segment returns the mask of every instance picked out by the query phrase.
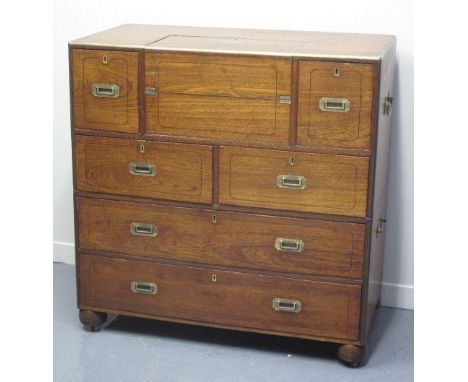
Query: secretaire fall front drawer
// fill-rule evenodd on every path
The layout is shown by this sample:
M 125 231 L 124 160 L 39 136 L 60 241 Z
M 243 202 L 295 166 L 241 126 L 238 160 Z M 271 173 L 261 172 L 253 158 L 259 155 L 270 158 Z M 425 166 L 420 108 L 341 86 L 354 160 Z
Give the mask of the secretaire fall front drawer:
M 291 152 L 273 150 L 253 149 L 229 147 L 220 147 L 220 179 L 219 200 L 221 204 L 235 205 L 296 211 L 365 217 L 366 214 L 369 158 L 361 157 Z
M 76 184 L 79 191 L 97 192 L 162 199 L 210 204 L 212 199 L 212 147 L 201 145 L 155 142 L 140 140 L 96 137 L 76 135 L 75 140 L 75 150 Z
M 359 332 L 361 289 L 359 285 L 341 284 L 301 280 L 210 269 L 170 265 L 81 255 L 79 259 L 80 294 L 81 306 L 91 309 L 107 309 L 135 313 L 224 325 L 235 326 L 248 329 L 258 329 L 309 336 L 320 336 L 340 339 L 357 340 Z
M 361 280 L 364 254 L 365 224 L 360 224 L 269 216 L 165 206 L 152 204 L 105 200 L 92 198 L 78 198 L 79 224 L 79 249 L 84 250 L 95 250 L 160 259 L 186 261 L 224 266 L 310 275 L 351 278 Z
M 111 131 L 129 133 L 138 133 L 139 129 L 138 94 L 138 52 L 107 50 L 74 49 L 72 56 L 73 110 L 74 124 L 75 128 Z
M 241 142 L 250 141 L 288 144 L 291 98 L 291 60 L 271 57 L 252 57 L 225 55 L 213 55 L 186 53 L 145 53 L 146 124 L 148 133 L 166 135 L 211 138 L 233 140 Z

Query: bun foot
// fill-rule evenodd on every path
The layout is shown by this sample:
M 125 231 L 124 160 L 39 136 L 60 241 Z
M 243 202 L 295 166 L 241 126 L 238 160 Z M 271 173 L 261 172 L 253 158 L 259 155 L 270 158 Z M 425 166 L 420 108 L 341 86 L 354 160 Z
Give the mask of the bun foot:
M 354 345 L 346 344 L 339 346 L 337 356 L 340 361 L 349 367 L 355 368 L 361 365 L 365 355 L 366 351 L 365 347 L 358 346 Z
M 98 331 L 101 329 L 101 325 L 107 320 L 107 313 L 96 312 L 92 311 L 84 310 L 80 310 L 79 314 L 79 318 L 82 324 L 91 331 L 94 332 Z

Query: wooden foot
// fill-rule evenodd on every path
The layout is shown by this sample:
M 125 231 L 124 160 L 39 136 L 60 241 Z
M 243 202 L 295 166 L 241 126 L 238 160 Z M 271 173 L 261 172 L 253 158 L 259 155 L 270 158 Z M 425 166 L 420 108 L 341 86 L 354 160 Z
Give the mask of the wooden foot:
M 365 347 L 358 346 L 354 345 L 346 344 L 344 345 L 340 345 L 338 349 L 337 358 L 341 361 L 347 366 L 355 368 L 360 366 L 364 358 L 366 351 Z
M 85 310 L 80 310 L 79 314 L 79 318 L 82 324 L 93 332 L 98 331 L 101 329 L 101 325 L 107 320 L 107 314 L 105 313 L 91 311 Z

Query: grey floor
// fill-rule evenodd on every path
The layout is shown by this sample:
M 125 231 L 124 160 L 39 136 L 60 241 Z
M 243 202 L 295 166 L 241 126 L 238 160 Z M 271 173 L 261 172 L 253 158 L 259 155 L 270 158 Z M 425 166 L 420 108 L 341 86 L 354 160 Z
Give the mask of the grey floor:
M 79 322 L 76 301 L 74 267 L 69 265 L 54 263 L 54 382 L 94 381 L 133 382 L 159 381 L 168 382 L 269 381 L 367 382 L 413 381 L 413 311 L 383 308 L 378 310 L 369 342 L 369 357 L 366 365 L 358 369 L 350 369 L 337 362 L 335 355 L 337 346 L 308 341 L 167 323 L 128 317 L 116 317 L 100 332 L 93 333 L 84 330 Z

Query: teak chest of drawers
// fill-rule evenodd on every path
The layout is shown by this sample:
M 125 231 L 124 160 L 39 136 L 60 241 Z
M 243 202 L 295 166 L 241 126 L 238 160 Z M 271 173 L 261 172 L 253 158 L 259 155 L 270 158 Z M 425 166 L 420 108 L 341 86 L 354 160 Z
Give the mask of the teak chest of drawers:
M 111 313 L 339 343 L 338 357 L 350 366 L 361 363 L 374 312 L 379 303 L 386 208 L 390 128 L 396 43 L 394 36 L 126 25 L 70 42 L 70 64 L 78 305 L 82 323 L 96 331 Z

